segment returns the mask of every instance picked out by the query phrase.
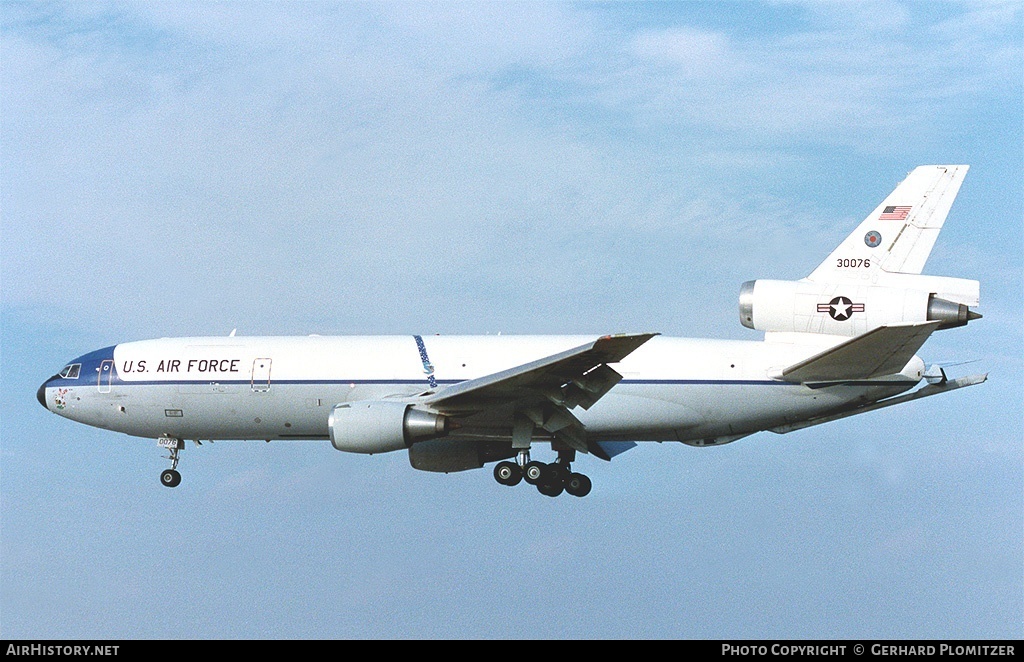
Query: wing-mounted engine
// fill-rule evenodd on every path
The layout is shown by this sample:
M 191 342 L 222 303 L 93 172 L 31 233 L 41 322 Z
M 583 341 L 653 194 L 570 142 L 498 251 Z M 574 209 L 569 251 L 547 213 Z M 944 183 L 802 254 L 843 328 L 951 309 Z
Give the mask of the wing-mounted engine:
M 856 336 L 886 325 L 937 321 L 939 329 L 956 328 L 982 316 L 968 308 L 979 304 L 979 282 L 973 280 L 905 274 L 885 274 L 868 282 L 831 282 L 758 280 L 744 283 L 740 290 L 739 307 L 741 324 L 749 328 L 769 332 L 793 332 Z
M 416 442 L 445 436 L 453 426 L 449 418 L 435 412 L 414 408 L 409 402 L 380 400 L 345 403 L 335 406 L 328 419 L 331 442 L 335 448 L 342 451 L 369 454 L 387 452 L 409 448 Z

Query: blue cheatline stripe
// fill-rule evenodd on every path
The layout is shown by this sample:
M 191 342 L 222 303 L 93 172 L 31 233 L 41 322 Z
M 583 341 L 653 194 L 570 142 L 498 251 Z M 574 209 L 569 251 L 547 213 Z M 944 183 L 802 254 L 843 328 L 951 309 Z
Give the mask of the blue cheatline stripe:
M 798 385 L 796 383 L 777 380 L 732 380 L 700 379 L 622 379 L 619 384 L 692 385 L 791 385 Z
M 655 385 L 751 385 L 764 386 L 768 385 L 791 386 L 799 386 L 795 383 L 775 380 L 738 380 L 688 379 L 642 379 L 640 380 L 622 380 L 618 384 Z M 309 380 L 273 380 L 270 385 L 343 385 L 348 384 L 365 385 L 369 384 L 380 385 L 412 385 L 423 384 L 421 379 L 313 379 Z M 111 384 L 116 386 L 197 385 L 251 385 L 251 380 L 167 380 L 123 381 L 116 374 Z M 48 387 L 65 386 L 96 386 L 96 382 L 92 380 L 85 382 L 78 380 L 57 380 L 47 383 Z M 456 384 L 466 380 L 433 380 L 432 386 Z M 873 386 L 879 382 L 870 382 Z

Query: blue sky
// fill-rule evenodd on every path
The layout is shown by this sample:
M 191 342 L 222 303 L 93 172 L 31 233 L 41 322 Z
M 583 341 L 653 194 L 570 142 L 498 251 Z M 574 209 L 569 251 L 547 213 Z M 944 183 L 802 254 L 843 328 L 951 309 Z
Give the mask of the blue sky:
M 1024 22 L 1019 2 L 939 3 L 162 3 L 4 3 L 0 47 L 0 362 L 0 634 L 6 638 L 459 637 L 1021 637 L 1024 608 L 1023 346 L 1024 334 Z M 34 390 L 71 357 L 124 340 L 176 335 L 405 333 L 598 333 L 651 330 L 671 335 L 758 339 L 738 323 L 736 294 L 745 279 L 804 277 L 916 164 L 967 163 L 972 167 L 925 272 L 981 280 L 983 321 L 934 335 L 921 351 L 926 361 L 979 360 L 955 370 L 992 373 L 986 385 L 782 436 L 766 432 L 714 450 L 649 444 L 609 462 L 582 461 L 596 488 L 586 499 L 548 499 L 530 490 L 499 488 L 487 470 L 445 476 L 415 472 L 403 454 L 353 458 L 319 443 L 219 443 L 183 451 L 181 487 L 164 490 L 156 480 L 166 463 L 156 443 L 74 425 L 39 408 Z

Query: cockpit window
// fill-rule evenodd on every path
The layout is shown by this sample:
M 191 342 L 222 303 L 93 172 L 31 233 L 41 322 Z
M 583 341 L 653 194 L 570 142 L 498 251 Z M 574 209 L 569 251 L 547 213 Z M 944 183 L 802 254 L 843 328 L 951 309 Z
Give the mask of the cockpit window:
M 81 365 L 76 363 L 66 366 L 59 374 L 61 378 L 68 379 L 77 379 L 79 376 Z

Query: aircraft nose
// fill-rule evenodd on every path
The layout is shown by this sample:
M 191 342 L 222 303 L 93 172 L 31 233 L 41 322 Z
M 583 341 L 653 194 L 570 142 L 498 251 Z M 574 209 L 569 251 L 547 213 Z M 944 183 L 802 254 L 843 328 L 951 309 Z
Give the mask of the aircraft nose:
M 46 386 L 47 382 L 44 382 L 37 391 L 37 399 L 43 407 L 48 409 L 46 402 Z

